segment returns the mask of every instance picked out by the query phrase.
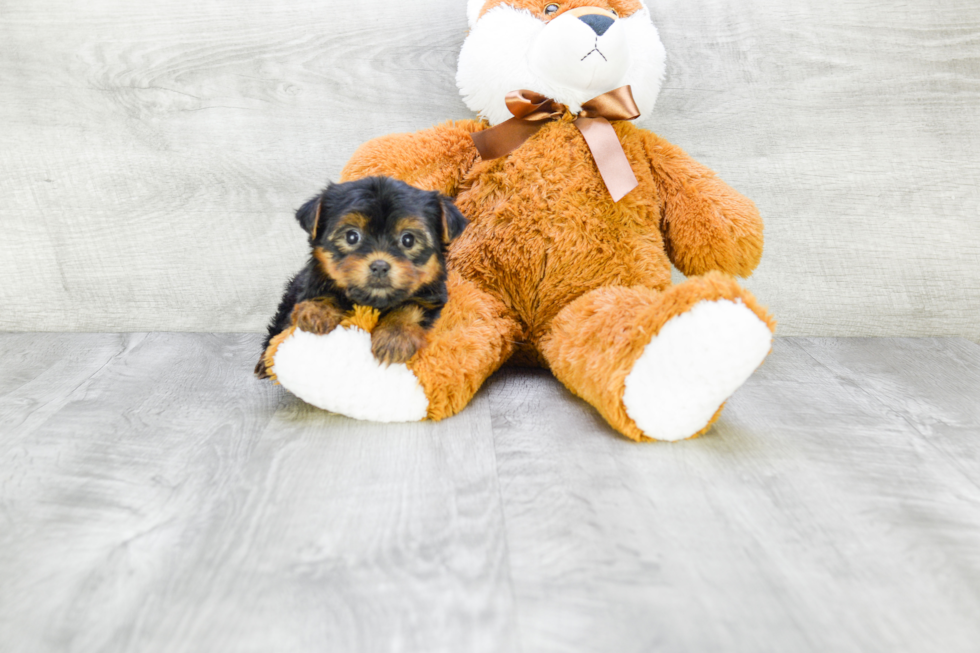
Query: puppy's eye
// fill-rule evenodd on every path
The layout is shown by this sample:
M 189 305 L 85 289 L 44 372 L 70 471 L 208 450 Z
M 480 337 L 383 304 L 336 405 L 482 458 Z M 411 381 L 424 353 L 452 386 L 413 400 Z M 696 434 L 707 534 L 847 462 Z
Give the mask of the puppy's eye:
M 552 3 L 547 5 L 544 9 L 544 13 L 547 17 L 554 14 L 561 8 L 559 4 Z
M 404 233 L 401 238 L 401 245 L 406 249 L 411 249 L 414 245 L 416 240 L 414 235 L 410 233 Z
M 618 13 L 615 9 L 611 9 L 611 7 L 609 10 L 612 15 L 618 18 Z
M 357 231 L 352 229 L 347 231 L 345 235 L 345 240 L 347 244 L 352 246 L 357 244 L 360 240 L 360 235 Z

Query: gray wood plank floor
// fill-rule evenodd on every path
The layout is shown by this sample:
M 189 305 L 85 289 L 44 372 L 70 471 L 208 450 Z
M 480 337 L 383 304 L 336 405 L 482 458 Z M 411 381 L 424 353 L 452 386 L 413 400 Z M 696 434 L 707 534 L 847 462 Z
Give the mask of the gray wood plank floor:
M 506 370 L 492 379 L 463 414 L 438 424 L 376 425 L 323 413 L 250 375 L 259 335 L 151 334 L 1 334 L 0 344 L 0 650 L 11 653 L 154 651 L 452 651 L 637 651 L 980 651 L 980 346 L 960 339 L 779 339 L 768 362 L 730 401 L 724 416 L 710 436 L 686 443 L 637 445 L 616 436 L 594 412 L 542 371 Z

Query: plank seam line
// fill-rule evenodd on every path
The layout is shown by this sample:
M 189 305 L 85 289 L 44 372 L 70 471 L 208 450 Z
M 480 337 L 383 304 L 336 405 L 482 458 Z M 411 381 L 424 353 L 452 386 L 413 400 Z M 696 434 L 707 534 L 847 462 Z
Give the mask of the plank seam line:
M 505 555 L 507 570 L 507 579 L 510 590 L 514 616 L 514 626 L 517 634 L 518 651 L 524 652 L 524 639 L 520 622 L 517 596 L 514 586 L 509 539 L 509 531 L 501 486 L 502 483 L 499 472 L 496 430 L 494 424 L 494 418 L 490 396 L 490 388 L 484 385 L 484 389 L 487 395 L 487 404 L 493 456 L 493 471 L 496 481 L 499 508 L 503 530 Z

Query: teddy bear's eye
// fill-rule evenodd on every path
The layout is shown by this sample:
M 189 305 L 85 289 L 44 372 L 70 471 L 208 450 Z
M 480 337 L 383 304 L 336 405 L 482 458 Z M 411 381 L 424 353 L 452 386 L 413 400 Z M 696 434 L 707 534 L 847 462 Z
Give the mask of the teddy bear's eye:
M 345 239 L 348 245 L 352 246 L 357 244 L 360 240 L 360 235 L 357 231 L 352 229 L 347 231 L 345 235 Z
M 547 5 L 544 10 L 545 15 L 549 16 L 554 14 L 560 9 L 560 5 L 553 3 Z
M 410 249 L 414 246 L 415 242 L 415 236 L 410 233 L 404 233 L 401 238 L 401 245 L 406 249 Z

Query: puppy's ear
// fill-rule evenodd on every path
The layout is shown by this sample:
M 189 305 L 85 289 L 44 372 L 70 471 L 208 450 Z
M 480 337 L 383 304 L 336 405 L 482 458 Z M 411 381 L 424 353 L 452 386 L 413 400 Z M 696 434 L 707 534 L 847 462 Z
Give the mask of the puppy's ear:
M 469 222 L 456 207 L 452 199 L 440 194 L 439 197 L 442 213 L 442 239 L 444 243 L 448 244 L 463 232 Z
M 330 184 L 323 192 L 307 201 L 301 208 L 297 210 L 295 216 L 300 225 L 310 236 L 310 240 L 315 240 L 318 234 L 322 232 L 324 217 L 324 204 L 329 190 L 334 184 Z

